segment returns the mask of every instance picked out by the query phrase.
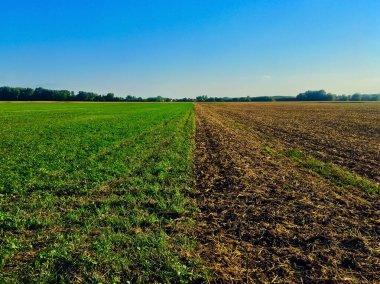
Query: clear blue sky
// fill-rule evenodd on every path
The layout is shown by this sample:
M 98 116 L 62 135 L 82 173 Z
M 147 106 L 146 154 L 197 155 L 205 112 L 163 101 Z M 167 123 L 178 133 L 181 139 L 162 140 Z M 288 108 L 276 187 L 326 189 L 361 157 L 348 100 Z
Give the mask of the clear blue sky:
M 310 89 L 322 89 L 339 94 L 359 92 L 366 93 L 380 92 L 380 0 L 304 0 L 300 1 L 272 0 L 214 0 L 184 1 L 150 0 L 112 0 L 0 0 L 0 85 L 21 86 L 93 91 L 101 93 L 112 92 L 119 96 L 131 95 L 144 96 L 194 97 L 199 95 L 226 96 L 295 95 L 302 91 Z

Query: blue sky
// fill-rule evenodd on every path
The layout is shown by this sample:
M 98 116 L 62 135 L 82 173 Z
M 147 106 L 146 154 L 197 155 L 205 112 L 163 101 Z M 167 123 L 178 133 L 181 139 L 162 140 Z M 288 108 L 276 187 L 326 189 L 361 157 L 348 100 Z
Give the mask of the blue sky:
M 231 96 L 294 95 L 309 89 L 322 89 L 339 94 L 350 94 L 355 92 L 370 93 L 380 92 L 380 0 L 313 0 L 293 1 L 255 0 L 207 1 L 127 0 L 123 1 L 77 0 L 1 0 L 0 5 L 0 85 L 61 89 L 94 91 L 100 93 L 113 92 L 118 96 L 132 95 L 145 97 L 158 95 L 176 98 L 202 95 L 215 96 Z

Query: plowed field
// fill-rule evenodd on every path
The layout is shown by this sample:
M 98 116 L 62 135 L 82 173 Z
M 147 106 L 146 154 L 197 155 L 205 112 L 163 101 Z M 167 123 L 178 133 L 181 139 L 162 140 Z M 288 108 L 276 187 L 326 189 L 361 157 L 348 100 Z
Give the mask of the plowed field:
M 380 171 L 380 104 L 277 103 L 273 104 L 237 103 L 233 104 L 196 104 L 196 176 L 197 198 L 200 212 L 197 216 L 196 234 L 201 245 L 201 254 L 207 265 L 214 269 L 216 282 L 243 282 L 304 283 L 324 281 L 363 283 L 380 282 L 380 204 L 379 191 Z

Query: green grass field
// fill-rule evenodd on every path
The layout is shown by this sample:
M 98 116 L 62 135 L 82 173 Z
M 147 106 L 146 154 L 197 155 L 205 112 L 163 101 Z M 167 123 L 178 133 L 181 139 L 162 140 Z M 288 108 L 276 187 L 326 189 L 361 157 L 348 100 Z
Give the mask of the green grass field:
M 0 282 L 28 282 L 41 283 L 74 282 L 114 283 L 183 282 L 205 280 L 207 276 L 196 253 L 196 245 L 186 232 L 192 225 L 191 215 L 196 209 L 193 201 L 186 197 L 191 188 L 192 178 L 192 156 L 194 145 L 194 112 L 192 104 L 144 104 L 38 103 L 0 103 Z

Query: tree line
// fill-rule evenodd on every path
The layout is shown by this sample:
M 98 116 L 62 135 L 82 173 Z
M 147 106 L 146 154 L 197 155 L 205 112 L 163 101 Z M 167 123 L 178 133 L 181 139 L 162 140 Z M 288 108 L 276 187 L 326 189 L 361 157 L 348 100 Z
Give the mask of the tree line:
M 315 91 L 308 91 L 299 94 L 295 97 L 289 96 L 284 96 L 234 97 L 209 97 L 204 95 L 196 97 L 195 99 L 191 98 L 173 99 L 160 96 L 145 98 L 133 96 L 129 95 L 125 97 L 117 97 L 112 93 L 108 93 L 103 95 L 92 92 L 79 91 L 76 95 L 73 91 L 63 90 L 52 90 L 39 87 L 35 89 L 30 88 L 10 87 L 5 86 L 0 88 L 0 101 L 83 101 L 106 102 L 196 102 L 261 102 L 284 101 L 380 101 L 380 94 L 364 94 L 356 93 L 352 95 L 337 95 L 329 93 L 323 90 Z
M 5 87 L 0 87 L 0 100 L 5 101 L 122 101 L 122 98 L 115 97 L 113 93 L 109 93 L 105 95 L 100 95 L 96 93 L 80 91 L 75 95 L 73 91 L 63 90 L 53 90 L 41 88 L 32 89 L 32 88 L 7 87 Z
M 352 95 L 339 95 L 328 93 L 327 92 L 323 90 L 318 90 L 320 91 L 307 91 L 303 93 L 298 94 L 296 98 L 297 100 L 302 101 L 380 101 L 380 94 L 364 94 L 356 93 Z
M 129 95 L 125 97 L 117 97 L 112 93 L 108 93 L 103 95 L 92 92 L 80 91 L 76 94 L 72 91 L 66 90 L 54 90 L 42 88 L 41 87 L 34 89 L 30 88 L 12 87 L 5 86 L 0 88 L 0 101 L 71 101 L 116 102 L 167 102 L 176 101 L 169 98 L 165 98 L 161 96 L 145 98 L 133 96 Z M 184 98 L 177 101 L 189 101 L 192 100 L 191 99 Z
M 356 93 L 352 95 L 339 95 L 328 93 L 324 90 L 317 91 L 308 91 L 299 94 L 295 97 L 289 96 L 276 96 L 244 97 L 231 98 L 229 97 L 214 97 L 200 96 L 196 97 L 195 101 L 202 102 L 263 102 L 286 101 L 380 101 L 380 94 L 364 94 Z

